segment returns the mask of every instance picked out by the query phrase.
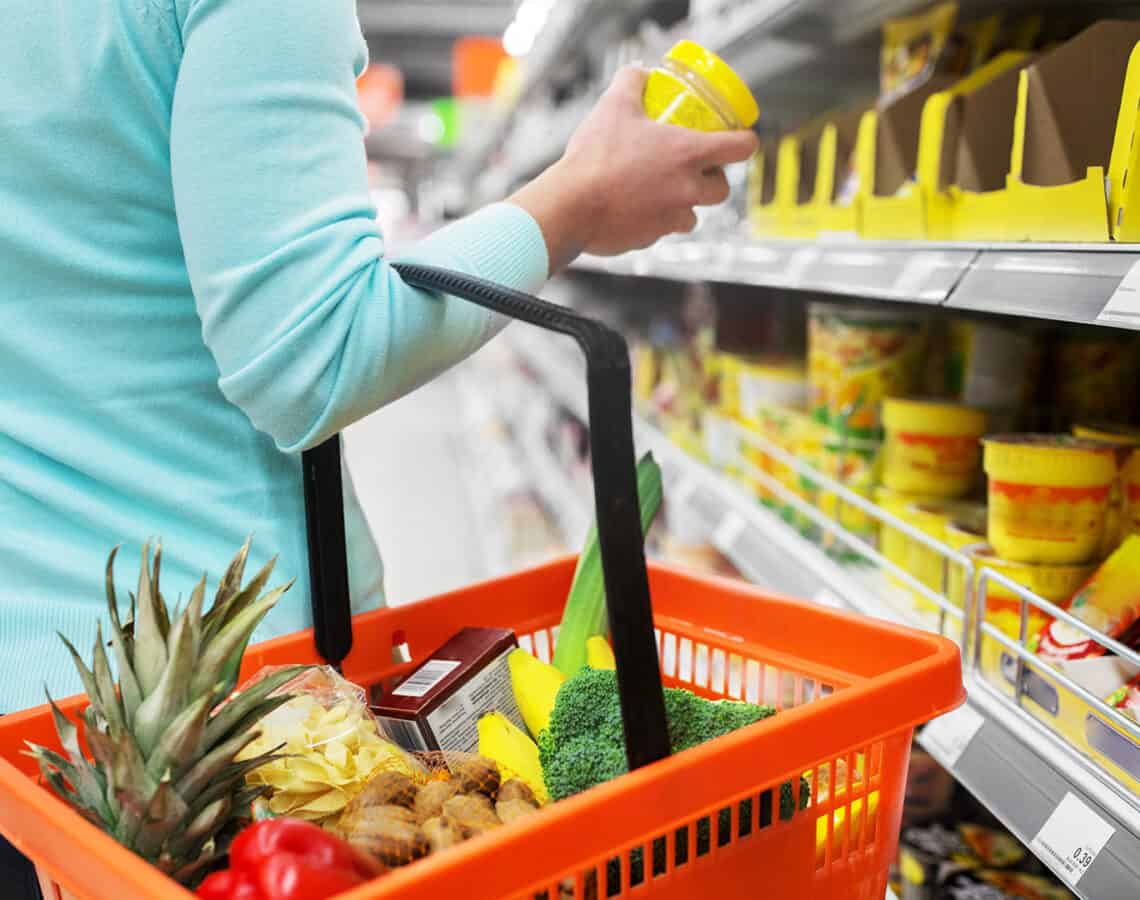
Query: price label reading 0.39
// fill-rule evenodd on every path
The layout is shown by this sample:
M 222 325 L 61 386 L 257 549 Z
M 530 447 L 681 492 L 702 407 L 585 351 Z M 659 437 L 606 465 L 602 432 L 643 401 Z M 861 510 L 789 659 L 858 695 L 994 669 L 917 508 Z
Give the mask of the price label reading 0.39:
M 1092 865 L 1114 833 L 1114 828 L 1072 793 L 1068 793 L 1039 831 L 1031 846 L 1035 853 L 1071 886 L 1075 886 Z

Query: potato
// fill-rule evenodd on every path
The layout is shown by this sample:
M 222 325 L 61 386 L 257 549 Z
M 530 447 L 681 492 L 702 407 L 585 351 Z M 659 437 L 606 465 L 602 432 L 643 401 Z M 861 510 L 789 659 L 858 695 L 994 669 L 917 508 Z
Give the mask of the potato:
M 337 831 L 346 839 L 357 833 L 366 833 L 378 827 L 382 827 L 391 822 L 396 822 L 416 826 L 418 823 L 413 812 L 402 806 L 387 805 L 366 807 L 344 813 L 338 824 Z
M 526 783 L 518 779 L 510 779 L 502 783 L 496 799 L 500 802 L 507 800 L 521 800 L 535 807 L 539 805 L 534 793 Z
M 498 800 L 495 807 L 496 813 L 503 824 L 509 824 L 520 819 L 537 812 L 536 806 L 519 799 Z
M 431 852 L 435 853 L 461 843 L 464 839 L 463 831 L 453 819 L 446 815 L 433 817 L 424 822 L 422 829 L 428 840 L 431 847 Z
M 494 762 L 483 757 L 475 756 L 449 766 L 455 779 L 460 782 L 460 793 L 467 794 L 479 792 L 495 800 L 499 789 L 501 778 L 498 767 Z
M 459 782 L 455 780 L 431 782 L 421 787 L 415 799 L 414 810 L 417 821 L 422 824 L 428 820 L 437 817 L 441 814 L 444 803 L 459 793 Z
M 418 792 L 417 786 L 407 775 L 392 771 L 386 771 L 381 773 L 367 783 L 361 792 L 354 797 L 347 808 L 349 812 L 362 807 L 393 805 L 412 808 Z
M 443 813 L 454 820 L 466 837 L 473 837 L 502 825 L 493 808 L 490 801 L 485 795 L 475 793 L 454 796 L 443 804 Z
M 431 849 L 431 845 L 425 833 L 414 824 L 391 817 L 387 818 L 376 817 L 369 821 L 367 827 L 358 827 L 346 836 L 346 841 L 354 847 L 367 853 L 389 867 L 403 866 L 427 855 Z

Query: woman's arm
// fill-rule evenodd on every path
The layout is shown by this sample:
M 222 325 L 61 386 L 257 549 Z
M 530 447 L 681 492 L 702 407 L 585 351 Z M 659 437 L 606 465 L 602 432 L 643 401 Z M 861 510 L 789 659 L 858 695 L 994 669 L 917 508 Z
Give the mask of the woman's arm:
M 181 0 L 184 49 L 172 113 L 171 145 L 173 186 L 181 237 L 206 342 L 219 365 L 221 390 L 286 452 L 304 450 L 417 386 L 477 349 L 494 331 L 495 318 L 469 303 L 410 289 L 387 264 L 368 191 L 362 120 L 356 105 L 355 79 L 367 59 L 352 0 Z M 743 158 L 752 150 L 751 136 L 729 135 L 680 138 L 688 132 L 649 122 L 632 111 L 632 99 L 641 75 L 630 70 L 591 117 L 618 129 L 597 147 L 579 148 L 511 202 L 491 206 L 430 236 L 404 258 L 466 272 L 533 292 L 551 272 L 585 248 L 610 252 L 650 242 L 663 233 L 688 226 L 692 205 L 720 196 L 721 184 L 701 169 L 728 154 Z M 653 203 L 633 203 L 619 214 L 613 200 L 629 203 L 629 191 L 607 198 L 616 183 L 648 184 L 657 182 Z M 599 152 L 624 137 L 625 150 L 616 171 Z M 664 170 L 659 139 L 671 140 L 674 170 Z M 673 188 L 660 188 L 665 175 L 672 175 Z

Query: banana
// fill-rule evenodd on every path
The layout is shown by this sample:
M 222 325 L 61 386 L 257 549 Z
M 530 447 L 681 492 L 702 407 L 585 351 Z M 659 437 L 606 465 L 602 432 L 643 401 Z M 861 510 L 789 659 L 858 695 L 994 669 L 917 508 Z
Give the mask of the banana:
M 540 804 L 550 803 L 550 796 L 545 787 L 537 744 L 500 712 L 492 712 L 484 715 L 478 722 L 479 754 L 498 764 L 503 781 L 516 777 L 531 788 Z
M 615 658 L 611 646 L 605 638 L 600 636 L 595 636 L 587 639 L 587 664 L 590 668 L 598 670 L 616 670 Z
M 513 694 L 527 728 L 535 739 L 548 727 L 558 690 L 566 679 L 565 675 L 553 666 L 542 662 L 523 649 L 515 649 L 508 658 Z

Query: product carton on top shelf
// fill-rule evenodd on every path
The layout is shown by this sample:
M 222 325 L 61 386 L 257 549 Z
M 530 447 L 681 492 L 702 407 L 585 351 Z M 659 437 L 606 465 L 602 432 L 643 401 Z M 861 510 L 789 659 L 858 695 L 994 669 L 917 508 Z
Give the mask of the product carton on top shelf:
M 867 143 L 875 137 L 871 132 L 861 132 L 860 126 L 867 109 L 866 104 L 854 109 L 840 112 L 828 117 L 820 135 L 814 201 L 817 208 L 817 224 L 820 232 L 855 233 L 858 229 L 859 207 L 857 193 L 859 160 L 873 150 Z
M 937 176 L 940 202 L 933 203 L 928 224 L 931 239 L 940 240 L 1001 240 L 1010 238 L 1007 182 L 1011 164 L 1020 72 L 1034 60 L 1031 54 L 1010 52 L 1001 55 L 985 68 L 992 76 L 973 90 L 957 92 L 948 100 L 945 109 L 944 135 Z
M 860 180 L 861 210 L 860 233 L 862 237 L 877 239 L 920 239 L 925 237 L 925 213 L 923 192 L 916 180 L 919 158 L 919 138 L 925 104 L 929 98 L 953 85 L 955 80 L 948 76 L 936 76 L 921 86 L 888 103 L 877 111 L 867 112 L 862 127 L 874 131 L 873 150 L 861 163 Z
M 752 233 L 759 238 L 775 235 L 777 227 L 776 184 L 777 153 L 776 146 L 770 142 L 763 142 L 750 163 L 748 182 L 748 212 Z
M 1112 239 L 1135 240 L 1140 233 L 1140 215 L 1124 218 L 1126 172 L 1138 149 L 1132 146 L 1140 94 L 1140 68 L 1134 52 L 1140 39 L 1140 22 L 1102 20 L 1039 59 L 1020 73 L 1007 211 L 1012 240 L 1103 242 Z
M 783 137 L 779 144 L 776 181 L 778 229 L 781 236 L 792 238 L 810 238 L 815 236 L 818 230 L 814 200 L 817 171 L 819 159 L 818 153 L 822 125 L 814 123 L 797 132 Z

